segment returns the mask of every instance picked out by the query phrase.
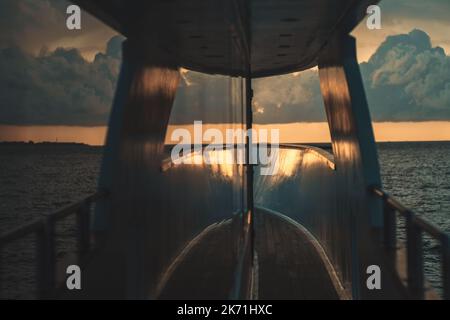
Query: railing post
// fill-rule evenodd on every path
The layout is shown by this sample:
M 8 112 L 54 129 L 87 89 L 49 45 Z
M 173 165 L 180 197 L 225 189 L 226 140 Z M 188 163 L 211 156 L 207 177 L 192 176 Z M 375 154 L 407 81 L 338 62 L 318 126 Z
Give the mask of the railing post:
M 91 202 L 87 199 L 82 205 L 77 212 L 77 231 L 78 253 L 78 258 L 80 263 L 83 256 L 89 251 L 90 247 L 90 214 Z
M 384 244 L 388 261 L 388 262 L 392 268 L 395 268 L 396 263 L 397 251 L 396 223 L 396 211 L 388 203 L 385 196 L 383 196 L 383 203 L 384 225 Z
M 443 234 L 441 242 L 442 256 L 442 268 L 443 294 L 443 298 L 446 300 L 450 300 L 450 239 L 448 235 L 447 234 Z
M 384 244 L 389 253 L 394 253 L 395 256 L 396 248 L 396 211 L 388 203 L 385 196 L 383 196 L 383 202 L 384 224 Z
M 37 270 L 38 292 L 38 298 L 49 298 L 55 288 L 56 261 L 55 248 L 55 239 L 54 235 L 55 229 L 55 222 L 52 216 L 44 218 L 42 227 L 38 230 L 36 239 L 37 257 Z
M 421 229 L 414 223 L 414 213 L 408 211 L 405 213 L 406 217 L 407 248 L 407 257 L 408 279 L 408 287 L 414 298 L 423 299 L 424 295 L 424 283 L 423 268 L 422 235 Z

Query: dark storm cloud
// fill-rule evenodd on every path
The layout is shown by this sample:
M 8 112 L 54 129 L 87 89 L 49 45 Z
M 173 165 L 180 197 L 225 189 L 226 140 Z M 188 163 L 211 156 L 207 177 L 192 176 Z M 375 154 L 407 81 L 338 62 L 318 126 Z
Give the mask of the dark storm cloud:
M 0 3 L 0 44 L 3 46 L 9 46 L 21 44 L 28 41 L 38 42 L 44 39 L 53 37 L 57 34 L 65 32 L 64 28 L 55 28 L 56 25 L 65 26 L 64 5 L 68 6 L 66 1 L 58 0 L 2 0 Z
M 120 58 L 117 54 L 121 41 L 114 37 L 109 43 L 106 54 L 99 53 L 93 62 L 86 61 L 77 49 L 66 49 L 60 48 L 52 52 L 34 56 L 17 47 L 0 49 L 0 120 L 1 124 L 22 125 L 103 125 L 108 116 L 118 74 Z
M 69 30 L 66 26 L 66 20 L 68 16 L 66 12 L 67 7 L 72 4 L 70 1 L 60 0 L 0 0 L 0 49 L 17 46 L 28 52 L 36 54 L 40 52 L 41 48 L 46 47 L 53 49 L 60 47 L 76 47 L 83 55 L 87 56 L 91 59 L 96 53 L 104 49 L 103 44 L 116 33 L 93 17 L 83 11 L 81 15 L 81 30 Z
M 86 126 L 106 124 L 118 75 L 121 38 L 114 38 L 108 43 L 106 52 L 97 54 L 93 62 L 85 61 L 77 49 L 60 49 L 34 56 L 16 47 L 0 49 L 0 123 L 22 125 L 79 125 Z M 415 30 L 407 34 L 391 36 L 386 39 L 367 63 L 360 64 L 373 121 L 401 121 L 450 120 L 450 59 L 440 47 L 432 47 L 428 36 L 424 31 Z M 255 80 L 254 120 L 258 123 L 278 123 L 324 121 L 325 117 L 317 70 L 309 70 L 301 73 Z M 192 123 L 195 119 L 213 123 L 239 121 L 242 111 L 239 105 L 239 86 L 223 76 L 211 76 L 193 72 L 183 73 L 171 119 L 171 124 Z
M 66 9 L 70 2 L 65 0 L 0 0 L 0 124 L 95 125 L 106 124 L 118 75 L 121 38 L 114 38 L 109 41 L 104 54 L 106 40 L 114 33 L 89 15 L 82 13 L 82 31 L 69 31 L 66 27 Z M 360 64 L 373 120 L 390 121 L 450 120 L 450 59 L 441 48 L 432 46 L 426 33 L 417 30 L 407 34 L 392 36 L 386 39 L 367 63 Z M 325 117 L 317 71 L 309 70 L 299 74 L 255 80 L 254 119 L 260 123 L 274 123 L 324 121 Z M 239 89 L 235 85 L 231 91 L 228 77 L 204 75 L 191 72 L 185 74 L 178 91 L 171 119 L 171 123 L 191 123 L 202 118 L 205 122 L 229 122 L 239 120 L 241 115 L 237 99 Z M 416 21 L 433 21 L 439 26 L 447 24 L 450 7 L 450 0 L 397 0 L 381 2 L 383 26 L 395 25 L 404 20 Z M 446 33 L 433 30 L 434 41 L 442 33 L 441 44 L 449 39 Z M 87 61 L 82 57 L 95 57 L 93 61 Z M 365 35 L 363 40 L 370 39 L 370 35 Z M 66 49 L 53 49 L 60 46 Z

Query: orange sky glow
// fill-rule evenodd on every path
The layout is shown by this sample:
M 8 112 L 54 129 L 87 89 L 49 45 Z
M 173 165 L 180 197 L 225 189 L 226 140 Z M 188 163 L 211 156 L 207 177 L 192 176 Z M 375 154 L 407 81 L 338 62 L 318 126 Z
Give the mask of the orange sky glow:
M 0 141 L 29 141 L 40 142 L 44 141 L 57 142 L 76 142 L 85 143 L 91 145 L 103 145 L 107 127 L 46 126 L 12 126 L 0 125 Z M 430 121 L 426 122 L 386 122 L 374 123 L 374 128 L 375 136 L 377 141 L 450 141 L 450 121 Z M 283 124 L 255 125 L 255 128 L 276 129 L 280 129 L 280 142 L 287 143 L 330 142 L 330 137 L 327 123 L 321 122 L 314 123 L 297 123 Z M 166 137 L 166 143 L 177 143 L 170 140 L 170 136 L 173 130 L 179 127 L 170 125 Z M 204 130 L 214 127 L 222 130 L 230 126 L 220 125 L 204 125 Z M 192 132 L 192 125 L 182 126 Z

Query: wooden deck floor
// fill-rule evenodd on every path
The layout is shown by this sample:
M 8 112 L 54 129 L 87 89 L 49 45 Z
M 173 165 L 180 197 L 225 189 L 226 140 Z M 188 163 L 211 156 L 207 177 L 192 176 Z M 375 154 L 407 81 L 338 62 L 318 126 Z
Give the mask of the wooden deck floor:
M 275 215 L 257 211 L 255 218 L 255 247 L 258 257 L 258 299 L 340 299 L 335 289 L 321 258 L 308 237 L 298 227 Z M 227 228 L 226 224 L 212 232 L 193 248 L 174 273 L 160 297 L 164 299 L 227 299 L 231 289 L 234 267 L 234 252 L 230 249 Z
M 295 225 L 275 215 L 257 210 L 255 217 L 255 247 L 258 259 L 258 285 L 257 295 L 259 299 L 339 299 L 326 269 L 317 251 L 306 235 Z M 234 276 L 237 258 L 235 237 L 232 233 L 233 225 L 230 220 L 215 225 L 191 242 L 170 267 L 156 297 L 160 299 L 229 299 L 234 282 Z M 111 282 L 107 272 L 95 269 L 88 273 L 84 279 L 86 286 L 82 292 L 75 293 L 66 291 L 59 297 L 63 299 L 87 299 L 110 298 L 115 299 L 125 297 L 125 284 L 121 278 Z M 107 257 L 102 260 L 109 261 L 113 258 Z M 125 274 L 116 270 L 118 274 Z M 124 269 L 123 260 L 121 264 Z
M 315 248 L 304 232 L 295 225 L 275 215 L 256 210 L 255 219 L 255 247 L 258 257 L 258 271 L 259 275 L 258 294 L 258 299 L 281 299 L 300 300 L 319 299 L 324 300 L 339 299 L 338 295 L 322 260 Z
M 231 219 L 227 221 L 217 225 L 206 232 L 199 241 L 195 241 L 172 273 L 166 284 L 158 297 L 160 299 L 228 299 L 232 289 L 236 258 L 235 245 L 233 242 Z

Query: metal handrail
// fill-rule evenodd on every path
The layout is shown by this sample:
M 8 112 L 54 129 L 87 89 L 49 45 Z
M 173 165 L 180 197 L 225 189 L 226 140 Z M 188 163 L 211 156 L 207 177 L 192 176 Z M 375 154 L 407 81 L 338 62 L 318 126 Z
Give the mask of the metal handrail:
M 381 198 L 383 202 L 384 220 L 384 245 L 394 263 L 396 256 L 397 245 L 396 230 L 397 226 L 396 215 L 397 212 L 406 219 L 406 233 L 407 239 L 406 243 L 407 257 L 407 278 L 408 288 L 413 297 L 420 298 L 424 298 L 425 290 L 424 282 L 423 247 L 422 234 L 426 233 L 439 242 L 441 248 L 442 266 L 441 270 L 443 287 L 443 298 L 450 301 L 450 236 L 433 224 L 424 219 L 405 207 L 392 197 L 377 186 L 370 187 L 372 193 Z
M 77 236 L 78 258 L 79 262 L 91 249 L 90 234 L 90 208 L 93 203 L 107 196 L 107 192 L 103 190 L 91 195 L 76 203 L 67 206 L 62 209 L 44 216 L 24 225 L 14 229 L 0 236 L 0 251 L 8 245 L 27 236 L 35 234 L 36 238 L 37 265 L 36 276 L 38 283 L 38 298 L 46 298 L 50 297 L 56 288 L 56 252 L 55 229 L 55 223 L 71 215 L 76 214 L 77 220 Z

